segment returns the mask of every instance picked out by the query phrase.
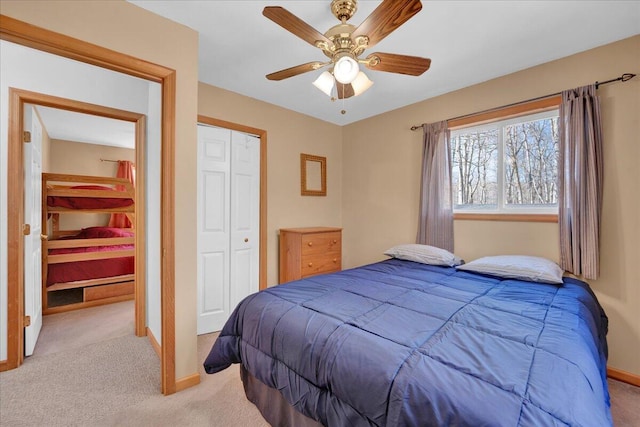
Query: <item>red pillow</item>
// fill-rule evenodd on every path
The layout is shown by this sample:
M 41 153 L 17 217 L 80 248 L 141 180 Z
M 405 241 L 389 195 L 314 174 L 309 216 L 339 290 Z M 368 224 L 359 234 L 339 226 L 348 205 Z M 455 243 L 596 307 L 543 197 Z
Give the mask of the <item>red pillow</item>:
M 76 238 L 84 238 L 88 239 L 93 238 L 102 238 L 125 237 L 134 237 L 134 232 L 124 229 L 112 227 L 103 227 L 97 226 L 95 227 L 90 227 L 82 229 L 76 236 Z

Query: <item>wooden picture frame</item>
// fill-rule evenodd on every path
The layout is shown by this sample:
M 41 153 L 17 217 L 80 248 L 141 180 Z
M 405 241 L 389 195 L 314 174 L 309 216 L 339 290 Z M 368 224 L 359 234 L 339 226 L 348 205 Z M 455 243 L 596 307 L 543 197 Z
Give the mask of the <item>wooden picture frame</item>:
M 300 155 L 301 171 L 301 196 L 326 196 L 326 157 L 312 155 L 301 153 Z

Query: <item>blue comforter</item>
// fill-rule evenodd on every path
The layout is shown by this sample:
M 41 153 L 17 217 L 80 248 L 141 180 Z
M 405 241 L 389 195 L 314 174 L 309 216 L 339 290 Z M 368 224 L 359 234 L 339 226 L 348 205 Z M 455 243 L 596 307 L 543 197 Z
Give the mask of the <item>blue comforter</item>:
M 249 296 L 239 304 L 221 332 L 204 364 L 207 373 L 219 372 L 234 363 L 242 363 L 247 370 L 266 385 L 278 390 L 295 409 L 327 426 L 519 426 L 612 426 L 606 377 L 606 346 L 607 318 L 587 284 L 567 277 L 561 286 L 498 278 L 393 259 L 366 266 L 280 285 Z

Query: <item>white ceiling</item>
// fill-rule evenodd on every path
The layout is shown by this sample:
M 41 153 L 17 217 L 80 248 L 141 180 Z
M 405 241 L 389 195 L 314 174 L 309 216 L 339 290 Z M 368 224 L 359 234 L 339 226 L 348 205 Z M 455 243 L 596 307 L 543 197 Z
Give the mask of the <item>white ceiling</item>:
M 38 106 L 36 108 L 51 139 L 79 142 L 133 149 L 135 148 L 135 124 L 130 122 L 46 107 Z
M 262 1 L 173 1 L 129 0 L 134 4 L 199 31 L 199 80 L 203 82 L 340 125 L 347 124 L 429 98 L 631 36 L 640 33 L 640 1 L 522 1 L 441 1 L 425 0 L 421 11 L 364 55 L 375 51 L 427 57 L 433 59 L 430 70 L 418 77 L 364 70 L 375 85 L 360 96 L 333 102 L 311 84 L 322 70 L 311 72 L 277 82 L 266 80 L 265 74 L 312 61 L 322 61 L 326 59 L 322 52 L 261 15 L 264 6 L 282 6 L 322 33 L 339 22 L 330 12 L 330 0 Z M 357 13 L 349 22 L 357 26 L 382 2 L 359 0 Z M 601 81 L 617 76 L 600 76 Z M 348 112 L 343 116 L 340 112 L 343 108 Z

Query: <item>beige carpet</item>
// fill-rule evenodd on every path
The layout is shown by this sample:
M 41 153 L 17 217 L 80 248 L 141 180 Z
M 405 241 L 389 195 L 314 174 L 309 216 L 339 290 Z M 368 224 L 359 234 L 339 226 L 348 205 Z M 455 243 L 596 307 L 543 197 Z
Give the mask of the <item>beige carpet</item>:
M 158 358 L 146 337 L 138 338 L 134 336 L 133 301 L 127 301 L 93 308 L 45 316 L 42 331 L 33 356 L 27 358 L 19 369 L 0 373 L 0 426 L 245 426 L 268 426 L 258 411 L 245 397 L 237 365 L 215 375 L 206 375 L 200 366 L 201 381 L 199 385 L 167 397 L 160 394 L 160 367 Z M 198 359 L 203 362 L 217 334 L 198 336 Z
M 611 398 L 611 410 L 615 427 L 640 427 L 640 387 L 636 387 L 632 385 L 615 380 L 609 379 L 608 381 Z
M 134 300 L 117 303 L 44 316 L 42 329 L 33 354 L 37 356 L 83 347 L 90 344 L 128 335 L 132 336 L 135 332 L 134 323 Z
M 132 406 L 111 417 L 103 419 L 100 425 L 113 426 L 195 426 L 256 427 L 269 426 L 254 405 L 247 400 L 239 376 L 239 366 L 235 365 L 223 371 L 213 375 L 207 375 L 200 364 L 201 384 L 167 397 L 159 395 L 144 401 L 141 405 Z M 198 336 L 198 361 L 204 361 L 217 335 L 216 334 Z
M 145 338 L 140 338 L 130 335 L 77 348 L 41 356 L 35 355 L 27 359 L 21 368 L 0 374 L 0 424 L 8 426 L 37 426 L 94 425 L 102 418 L 130 405 L 136 405 L 158 393 L 160 377 L 157 357 Z
M 133 336 L 133 306 L 130 301 L 116 304 L 45 317 L 41 339 L 38 343 L 34 356 L 27 358 L 23 366 L 16 370 L 0 373 L 0 426 L 192 426 L 259 427 L 268 425 L 254 406 L 245 397 L 237 365 L 215 375 L 206 375 L 200 365 L 201 381 L 199 385 L 167 397 L 160 395 L 159 361 L 147 339 Z M 640 389 L 611 379 L 612 411 L 616 427 L 640 427 Z M 198 336 L 198 361 L 204 360 L 217 334 Z

